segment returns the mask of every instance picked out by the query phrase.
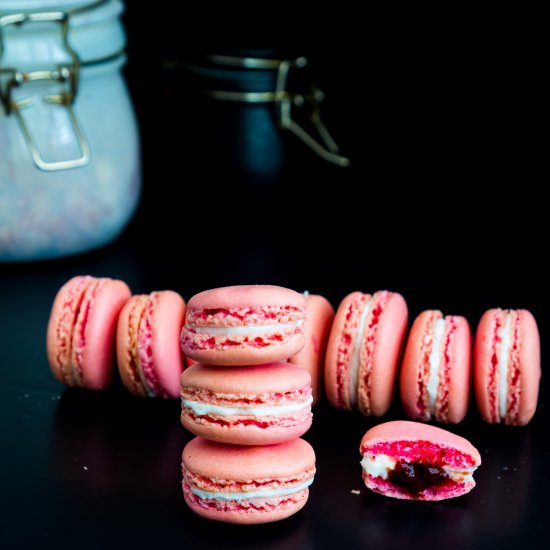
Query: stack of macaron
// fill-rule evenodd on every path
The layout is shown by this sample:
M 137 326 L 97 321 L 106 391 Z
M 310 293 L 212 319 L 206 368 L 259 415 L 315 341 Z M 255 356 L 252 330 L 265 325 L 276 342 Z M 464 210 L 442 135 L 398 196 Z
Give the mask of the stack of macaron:
M 189 300 L 185 321 L 181 334 L 181 344 L 185 355 L 198 362 L 184 371 L 181 377 L 182 425 L 197 437 L 186 445 L 182 455 L 183 491 L 185 500 L 192 510 L 203 517 L 233 523 L 265 523 L 286 518 L 301 509 L 306 502 L 315 471 L 315 455 L 310 445 L 300 437 L 309 429 L 312 419 L 311 407 L 312 401 L 311 376 L 306 368 L 291 363 L 287 360 L 300 352 L 305 344 L 306 299 L 303 295 L 286 288 L 267 285 L 242 285 L 209 290 L 199 293 Z
M 55 377 L 64 384 L 97 390 L 105 389 L 112 383 L 116 360 L 123 384 L 132 394 L 152 397 L 179 398 L 179 379 L 184 366 L 184 358 L 178 341 L 186 309 L 184 300 L 178 293 L 171 291 L 160 291 L 145 295 L 132 295 L 128 285 L 120 280 L 87 276 L 75 276 L 62 286 L 54 300 L 47 332 L 47 353 L 50 366 Z

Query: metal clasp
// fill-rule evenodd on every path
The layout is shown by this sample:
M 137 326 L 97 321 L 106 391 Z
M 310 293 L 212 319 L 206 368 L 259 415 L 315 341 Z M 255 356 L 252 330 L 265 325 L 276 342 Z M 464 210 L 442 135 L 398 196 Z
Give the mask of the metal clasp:
M 308 66 L 308 60 L 304 57 L 288 60 L 228 56 L 224 55 L 208 55 L 204 58 L 212 63 L 228 67 L 258 70 L 270 70 L 277 71 L 275 90 L 247 92 L 218 90 L 205 90 L 206 95 L 215 99 L 251 103 L 274 103 L 276 111 L 278 125 L 284 130 L 290 131 L 324 160 L 343 167 L 349 166 L 350 162 L 348 158 L 342 155 L 336 143 L 321 120 L 320 103 L 324 98 L 324 94 L 316 85 L 311 71 L 309 84 L 302 93 L 293 90 L 289 83 L 289 77 L 293 69 L 302 70 Z M 292 117 L 293 109 L 309 107 L 309 121 L 318 134 L 318 139 L 309 133 Z M 184 67 L 193 69 L 193 64 L 183 63 Z M 171 69 L 179 63 L 170 63 L 166 65 Z
M 341 155 L 338 146 L 321 120 L 320 109 L 320 104 L 324 97 L 323 93 L 313 82 L 308 94 L 293 93 L 289 91 L 288 82 L 291 69 L 304 69 L 308 63 L 306 57 L 299 57 L 294 60 L 282 60 L 278 67 L 275 95 L 275 104 L 278 109 L 280 126 L 292 132 L 321 157 L 328 161 L 346 168 L 350 162 L 348 158 Z M 291 110 L 295 107 L 304 107 L 307 103 L 311 111 L 309 118 L 319 136 L 321 141 L 317 140 L 293 119 Z
M 21 25 L 31 22 L 58 22 L 61 26 L 61 35 L 63 46 L 70 58 L 70 62 L 58 65 L 55 69 L 23 72 L 13 68 L 5 68 L 0 66 L 0 98 L 8 115 L 13 114 L 16 119 L 31 154 L 34 162 L 39 169 L 46 171 L 62 170 L 84 166 L 90 162 L 90 148 L 72 107 L 77 93 L 80 65 L 80 61 L 77 54 L 70 45 L 68 40 L 69 26 L 69 14 L 62 12 L 49 12 L 19 13 L 0 16 L 0 61 L 5 51 L 3 30 L 10 25 Z M 19 88 L 28 83 L 38 81 L 49 81 L 68 85 L 66 89 L 57 93 L 47 94 L 42 97 L 45 103 L 66 107 L 79 149 L 79 156 L 76 158 L 57 161 L 46 161 L 43 157 L 20 110 L 30 107 L 33 102 L 32 98 L 13 99 L 13 90 Z

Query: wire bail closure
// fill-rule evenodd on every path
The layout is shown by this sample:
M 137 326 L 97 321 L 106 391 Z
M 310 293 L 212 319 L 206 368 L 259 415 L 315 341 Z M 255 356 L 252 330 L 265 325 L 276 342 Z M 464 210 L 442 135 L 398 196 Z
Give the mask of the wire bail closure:
M 289 78 L 293 70 L 304 70 L 308 65 L 307 57 L 300 57 L 290 60 L 283 60 L 229 56 L 223 55 L 208 55 L 205 60 L 213 63 L 230 67 L 250 69 L 277 70 L 275 91 L 249 92 L 210 90 L 205 91 L 206 95 L 215 99 L 251 103 L 274 103 L 277 115 L 277 123 L 281 129 L 290 131 L 318 155 L 325 160 L 342 167 L 347 167 L 350 163 L 349 159 L 341 154 L 338 146 L 322 121 L 320 113 L 320 104 L 324 98 L 323 92 L 312 82 L 309 90 L 305 93 L 294 92 L 289 89 Z M 309 119 L 317 133 L 317 138 L 305 130 L 293 117 L 293 111 L 307 106 L 310 110 Z
M 14 115 L 36 166 L 43 171 L 56 171 L 85 166 L 90 162 L 90 147 L 74 112 L 73 105 L 78 89 L 80 66 L 80 59 L 68 42 L 69 24 L 69 14 L 62 11 L 19 13 L 0 16 L 0 62 L 5 51 L 4 42 L 4 29 L 11 25 L 20 26 L 24 24 L 36 22 L 51 22 L 60 23 L 62 44 L 70 59 L 69 63 L 59 65 L 54 69 L 23 72 L 13 68 L 0 67 L 0 98 L 8 115 Z M 18 99 L 13 99 L 13 91 L 29 82 L 50 81 L 54 83 L 66 84 L 66 89 L 57 93 L 46 94 L 42 97 L 45 103 L 66 107 L 80 151 L 77 158 L 56 161 L 48 161 L 44 159 L 21 112 L 32 105 L 33 99 L 29 97 Z

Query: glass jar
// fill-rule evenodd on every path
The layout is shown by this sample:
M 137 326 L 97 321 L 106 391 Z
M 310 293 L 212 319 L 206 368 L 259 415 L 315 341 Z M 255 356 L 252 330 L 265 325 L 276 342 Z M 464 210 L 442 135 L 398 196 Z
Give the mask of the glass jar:
M 0 0 L 0 261 L 17 261 L 53 258 L 83 252 L 108 243 L 119 234 L 131 218 L 139 198 L 141 183 L 139 137 L 132 105 L 121 71 L 124 64 L 126 38 L 120 17 L 125 5 L 119 0 Z

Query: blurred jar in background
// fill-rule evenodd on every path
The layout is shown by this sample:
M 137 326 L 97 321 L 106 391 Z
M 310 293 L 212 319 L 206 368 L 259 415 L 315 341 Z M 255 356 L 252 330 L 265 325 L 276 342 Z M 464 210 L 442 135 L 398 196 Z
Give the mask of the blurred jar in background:
M 119 234 L 129 221 L 138 203 L 141 185 L 141 172 L 138 130 L 132 106 L 121 71 L 125 61 L 126 36 L 121 20 L 124 4 L 119 0 L 0 0 L 0 261 L 21 261 L 54 258 L 79 253 L 107 244 Z
M 320 108 L 324 96 L 317 85 L 315 72 L 301 45 L 295 42 L 244 46 L 204 39 L 193 43 L 173 44 L 168 50 L 174 57 L 163 64 L 167 72 L 168 98 L 172 100 L 173 111 L 185 132 L 178 136 L 177 141 L 182 150 L 194 151 L 192 158 L 207 171 L 212 164 L 216 170 L 221 166 L 243 187 L 264 189 L 276 185 L 298 173 L 302 176 L 310 165 L 324 171 L 329 166 L 346 167 L 350 162 L 341 152 L 321 119 Z

